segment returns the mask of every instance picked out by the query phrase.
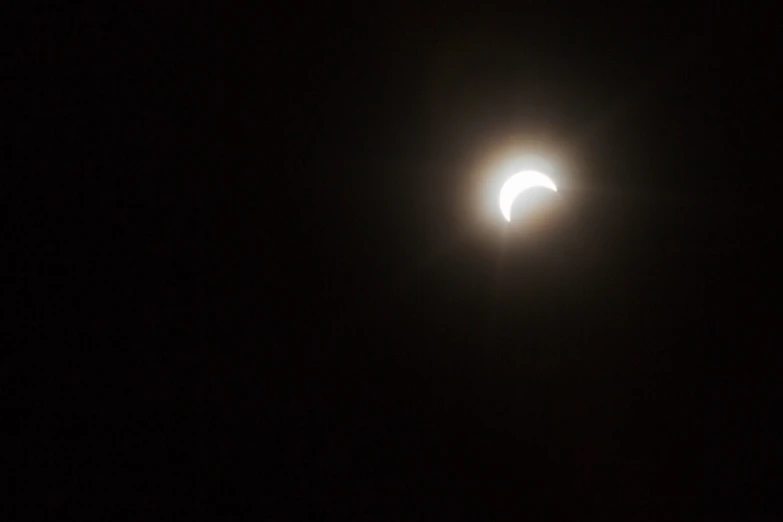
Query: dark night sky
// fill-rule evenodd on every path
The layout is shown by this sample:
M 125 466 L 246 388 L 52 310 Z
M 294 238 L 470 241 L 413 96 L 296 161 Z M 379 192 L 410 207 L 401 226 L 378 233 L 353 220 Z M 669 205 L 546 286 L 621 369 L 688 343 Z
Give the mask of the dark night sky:
M 779 486 L 781 432 L 777 431 L 779 280 L 779 118 L 772 113 L 780 85 L 773 16 L 754 8 L 563 8 L 423 6 L 413 2 L 369 8 L 211 9 L 126 8 L 103 12 L 75 8 L 37 12 L 22 25 L 31 30 L 7 62 L 16 82 L 11 95 L 21 116 L 10 147 L 31 171 L 6 199 L 5 238 L 8 340 L 2 367 L 4 405 L 14 427 L 5 438 L 19 509 L 58 514 L 92 512 L 113 520 L 170 519 L 174 513 L 196 519 L 333 520 L 772 520 Z M 537 231 L 481 225 L 467 202 L 481 164 L 498 146 L 519 143 L 568 165 L 559 210 Z

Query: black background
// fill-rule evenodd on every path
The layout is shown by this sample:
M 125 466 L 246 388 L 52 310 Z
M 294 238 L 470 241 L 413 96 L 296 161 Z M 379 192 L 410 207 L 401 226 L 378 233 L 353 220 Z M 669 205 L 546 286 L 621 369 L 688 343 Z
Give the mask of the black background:
M 778 378 L 779 120 L 774 112 L 780 84 L 774 16 L 755 8 L 552 6 L 386 3 L 383 7 L 163 7 L 42 9 L 19 24 L 25 31 L 7 62 L 14 113 L 10 151 L 25 175 L 5 192 L 7 343 L 2 365 L 10 488 L 21 514 L 41 511 L 59 517 L 88 512 L 116 520 L 191 518 L 390 520 L 472 519 L 773 520 L 779 485 Z M 568 160 L 561 212 L 534 233 L 503 225 L 478 227 L 466 201 L 477 164 L 499 144 L 518 143 Z

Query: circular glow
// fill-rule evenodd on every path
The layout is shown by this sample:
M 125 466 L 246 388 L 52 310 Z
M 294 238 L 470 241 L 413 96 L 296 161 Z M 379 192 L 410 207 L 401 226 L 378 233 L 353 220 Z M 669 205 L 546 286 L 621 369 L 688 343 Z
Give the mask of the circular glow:
M 504 184 L 501 189 L 499 198 L 500 210 L 507 221 L 511 222 L 511 208 L 517 196 L 524 191 L 530 188 L 539 187 L 557 191 L 557 188 L 552 180 L 547 176 L 539 172 L 531 170 L 527 170 L 518 173 L 510 177 Z

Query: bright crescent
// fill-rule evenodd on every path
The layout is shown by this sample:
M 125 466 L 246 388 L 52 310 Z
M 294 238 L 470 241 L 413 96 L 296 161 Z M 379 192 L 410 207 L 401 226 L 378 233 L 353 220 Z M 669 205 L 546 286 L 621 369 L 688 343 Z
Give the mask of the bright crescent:
M 547 176 L 537 171 L 527 170 L 518 173 L 510 177 L 504 184 L 500 192 L 499 202 L 501 211 L 507 221 L 511 222 L 511 208 L 517 196 L 524 191 L 530 188 L 541 187 L 556 191 L 557 188 L 552 180 Z

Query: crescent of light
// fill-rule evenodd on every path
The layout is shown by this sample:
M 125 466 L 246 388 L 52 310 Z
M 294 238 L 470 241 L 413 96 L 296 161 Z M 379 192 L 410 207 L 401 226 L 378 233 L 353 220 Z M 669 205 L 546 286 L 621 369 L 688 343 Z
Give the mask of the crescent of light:
M 512 176 L 506 181 L 501 189 L 499 199 L 500 208 L 503 215 L 507 221 L 511 221 L 511 208 L 517 196 L 524 191 L 530 188 L 537 187 L 541 187 L 556 191 L 557 188 L 552 180 L 548 176 L 536 171 L 529 170 L 520 172 Z

